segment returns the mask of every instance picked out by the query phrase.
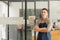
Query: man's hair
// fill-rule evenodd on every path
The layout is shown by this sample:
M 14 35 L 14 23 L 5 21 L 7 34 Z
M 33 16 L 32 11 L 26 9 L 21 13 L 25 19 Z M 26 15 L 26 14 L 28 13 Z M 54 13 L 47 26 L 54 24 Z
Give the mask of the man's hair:
M 46 10 L 48 13 L 48 9 L 47 8 L 43 8 L 42 10 Z

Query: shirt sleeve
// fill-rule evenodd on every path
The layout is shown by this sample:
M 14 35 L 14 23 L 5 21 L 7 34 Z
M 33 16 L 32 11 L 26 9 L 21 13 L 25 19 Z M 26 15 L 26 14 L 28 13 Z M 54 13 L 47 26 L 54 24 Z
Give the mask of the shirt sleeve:
M 50 19 L 47 27 L 48 32 L 52 30 L 51 29 L 53 28 L 53 21 L 51 20 Z

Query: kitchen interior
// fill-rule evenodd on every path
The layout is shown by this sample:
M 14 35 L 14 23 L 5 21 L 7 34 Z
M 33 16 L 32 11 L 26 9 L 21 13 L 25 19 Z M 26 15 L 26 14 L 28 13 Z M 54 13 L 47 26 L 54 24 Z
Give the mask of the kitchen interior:
M 11 1 L 5 0 L 7 1 L 3 0 L 1 1 L 0 2 L 0 40 L 25 40 L 25 4 L 25 0 L 9 0 Z M 60 40 L 60 34 L 59 36 L 60 32 L 60 0 L 27 0 L 27 24 L 26 28 L 27 32 L 26 33 L 27 33 L 26 38 L 27 36 L 27 40 L 34 40 L 35 38 L 35 35 L 36 37 L 37 38 L 38 31 L 37 33 L 36 31 L 36 35 L 35 34 L 34 30 L 33 30 L 35 23 L 36 25 L 35 21 L 37 21 L 37 20 L 40 16 L 40 12 L 42 8 L 47 8 L 49 11 L 49 18 L 52 19 L 54 28 L 54 30 L 51 30 L 51 40 L 57 40 L 55 39 Z M 18 29 L 22 28 L 21 27 L 23 27 L 22 30 L 23 31 L 19 33 L 22 35 L 19 35 L 18 30 Z

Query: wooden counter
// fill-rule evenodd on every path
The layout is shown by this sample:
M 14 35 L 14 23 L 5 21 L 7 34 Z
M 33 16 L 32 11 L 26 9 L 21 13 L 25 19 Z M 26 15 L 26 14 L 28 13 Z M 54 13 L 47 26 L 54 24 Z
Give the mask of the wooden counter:
M 55 30 L 50 32 L 51 34 L 51 40 L 60 40 L 60 30 Z M 34 36 L 32 36 L 32 40 L 34 40 Z

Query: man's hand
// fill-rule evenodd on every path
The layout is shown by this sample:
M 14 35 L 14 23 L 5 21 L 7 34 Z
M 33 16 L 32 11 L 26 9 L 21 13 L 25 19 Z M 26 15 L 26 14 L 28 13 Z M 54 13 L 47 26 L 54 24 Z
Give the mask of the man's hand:
M 40 32 L 47 32 L 47 28 L 39 28 L 41 29 Z

